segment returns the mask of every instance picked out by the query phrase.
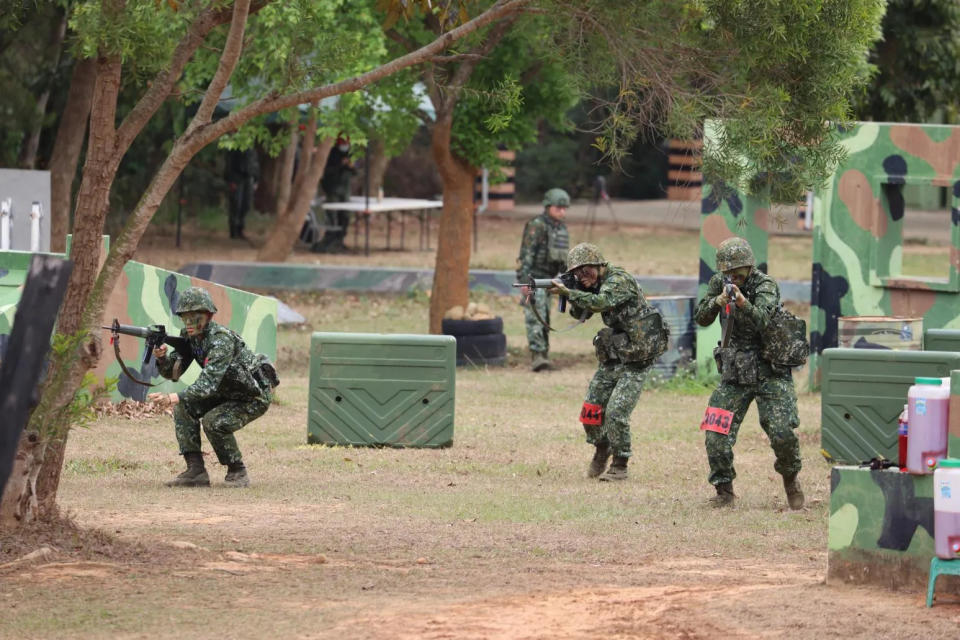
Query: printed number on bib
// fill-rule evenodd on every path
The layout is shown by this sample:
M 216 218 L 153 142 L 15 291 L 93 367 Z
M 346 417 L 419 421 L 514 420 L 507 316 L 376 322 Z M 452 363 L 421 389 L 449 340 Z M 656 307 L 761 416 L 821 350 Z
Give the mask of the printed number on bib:
M 734 415 L 731 411 L 714 407 L 707 407 L 703 420 L 700 426 L 700 430 L 705 431 L 713 431 L 725 435 L 729 434 L 732 424 Z
M 584 402 L 580 416 L 580 422 L 585 425 L 594 426 L 602 425 L 602 413 L 603 409 L 601 405 L 588 403 Z

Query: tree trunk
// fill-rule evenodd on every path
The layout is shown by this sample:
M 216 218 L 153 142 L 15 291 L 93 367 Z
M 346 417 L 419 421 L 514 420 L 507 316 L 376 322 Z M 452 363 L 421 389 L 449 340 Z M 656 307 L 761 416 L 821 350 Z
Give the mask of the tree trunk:
M 457 305 L 467 306 L 469 291 L 469 265 L 471 250 L 474 180 L 476 169 L 454 156 L 450 149 L 452 117 L 436 122 L 432 138 L 432 152 L 444 185 L 442 209 L 430 307 L 429 330 L 435 334 L 441 333 L 442 315 L 450 308 Z
M 383 138 L 379 137 L 374 137 L 369 140 L 369 165 L 365 170 L 369 172 L 369 181 L 370 195 L 373 196 L 377 195 L 383 184 L 384 175 L 390 158 L 386 154 L 385 142 Z
M 335 142 L 335 138 L 326 138 L 309 155 L 309 163 L 303 160 L 307 153 L 302 154 L 297 178 L 285 211 L 279 212 L 273 229 L 258 253 L 257 260 L 263 262 L 284 262 L 292 252 L 297 240 L 323 173 L 329 153 Z
M 49 167 L 51 175 L 51 252 L 65 252 L 65 241 L 70 227 L 69 223 L 72 210 L 72 187 L 83 142 L 87 127 L 96 75 L 96 65 L 94 59 L 82 59 L 75 62 L 67 99 L 60 121 Z

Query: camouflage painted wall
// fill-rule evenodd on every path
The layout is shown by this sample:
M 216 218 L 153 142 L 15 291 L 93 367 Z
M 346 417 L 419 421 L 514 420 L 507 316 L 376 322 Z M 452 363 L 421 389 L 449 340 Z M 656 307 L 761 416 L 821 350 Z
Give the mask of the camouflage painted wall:
M 253 350 L 276 360 L 277 300 L 131 261 L 125 267 L 121 278 L 108 301 L 104 317 L 106 325 L 115 317 L 123 324 L 140 326 L 163 324 L 169 333 L 178 335 L 182 325 L 173 313 L 180 291 L 193 286 L 204 287 L 209 291 L 218 309 L 215 320 L 239 333 Z M 133 383 L 122 373 L 111 348 L 106 350 L 95 372 L 101 381 L 105 376 L 119 378 L 115 399 L 130 398 L 142 400 L 148 391 L 178 391 L 194 381 L 199 374 L 200 368 L 193 365 L 176 384 L 158 377 L 152 357 L 149 364 L 143 364 L 145 349 L 144 341 L 131 336 L 120 336 L 120 352 L 129 370 L 140 374 L 141 379 L 154 378 L 154 382 L 163 381 L 152 389 Z M 18 252 L 0 252 L 0 358 L 11 329 L 30 254 Z M 110 332 L 104 331 L 105 342 Z
M 871 471 L 866 468 L 836 466 L 831 471 L 831 489 L 828 546 L 828 580 L 875 584 L 889 588 L 925 591 L 930 559 L 935 555 L 934 544 L 933 475 L 916 476 L 893 469 Z M 937 592 L 957 591 L 942 580 Z
M 838 317 L 880 315 L 923 317 L 925 329 L 960 328 L 960 132 L 960 126 L 860 123 L 841 133 L 848 157 L 822 190 L 815 193 L 811 293 L 811 383 L 818 383 L 820 351 L 838 345 Z M 901 270 L 904 215 L 903 185 L 927 185 L 949 187 L 952 193 L 951 214 L 943 223 L 949 227 L 951 241 L 949 271 L 940 278 L 903 277 Z M 713 197 L 714 187 L 705 185 L 702 203 L 700 296 L 715 268 L 714 253 L 719 242 L 732 235 L 740 235 L 750 240 L 762 269 L 765 262 L 769 204 L 764 200 L 753 201 L 735 190 L 723 200 Z M 698 364 L 703 367 L 711 366 L 710 353 L 718 338 L 719 326 L 698 330 Z

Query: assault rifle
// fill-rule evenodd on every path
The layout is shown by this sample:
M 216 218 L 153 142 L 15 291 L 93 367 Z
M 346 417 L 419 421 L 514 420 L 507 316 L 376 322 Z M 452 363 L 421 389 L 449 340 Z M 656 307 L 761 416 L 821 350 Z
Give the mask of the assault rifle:
M 526 282 L 517 282 L 512 285 L 514 288 L 527 287 L 534 289 L 548 289 L 553 286 L 553 279 L 559 280 L 568 290 L 583 290 L 575 276 L 571 273 L 564 273 L 556 278 L 534 278 L 531 276 Z M 559 298 L 559 311 L 563 314 L 566 310 L 567 297 L 562 295 Z
M 724 292 L 729 300 L 725 308 L 726 319 L 723 325 L 721 342 L 720 346 L 724 348 L 728 346 L 732 332 L 734 323 L 731 306 L 734 302 L 734 285 L 730 277 L 723 276 Z
M 101 328 L 111 330 L 111 342 L 114 346 L 116 357 L 124 373 L 133 381 L 146 386 L 154 386 L 137 378 L 128 370 L 119 354 L 119 334 L 134 336 L 145 339 L 146 349 L 143 360 L 143 364 L 148 364 L 153 356 L 153 350 L 164 344 L 171 346 L 188 363 L 193 359 L 188 339 L 178 336 L 167 335 L 164 325 L 151 325 L 147 327 L 139 327 L 120 324 L 118 320 L 114 319 L 112 325 Z

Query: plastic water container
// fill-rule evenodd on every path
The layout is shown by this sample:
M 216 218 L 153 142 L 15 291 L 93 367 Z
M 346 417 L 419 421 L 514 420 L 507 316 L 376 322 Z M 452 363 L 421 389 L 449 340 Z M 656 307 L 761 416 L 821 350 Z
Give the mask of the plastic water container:
M 907 448 L 907 470 L 914 474 L 930 474 L 939 460 L 946 458 L 947 449 L 948 413 L 950 390 L 949 379 L 917 377 L 908 392 L 908 416 L 909 432 Z
M 947 458 L 938 462 L 934 475 L 934 526 L 935 552 L 938 557 L 945 559 L 954 559 L 960 557 L 960 460 Z

